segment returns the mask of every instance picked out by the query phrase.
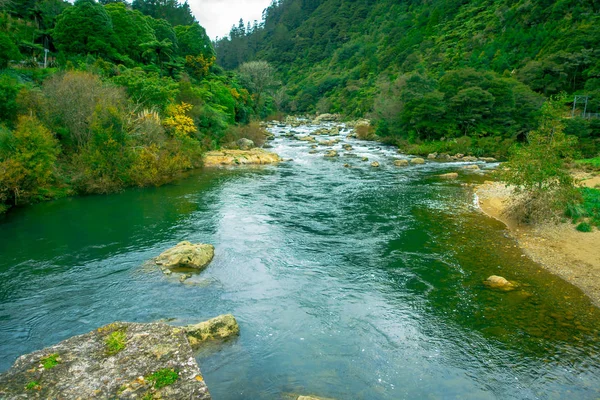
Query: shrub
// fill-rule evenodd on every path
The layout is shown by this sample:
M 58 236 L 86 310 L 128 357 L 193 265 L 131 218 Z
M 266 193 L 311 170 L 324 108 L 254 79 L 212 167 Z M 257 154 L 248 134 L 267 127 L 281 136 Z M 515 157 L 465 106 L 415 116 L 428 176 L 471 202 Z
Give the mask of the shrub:
M 50 131 L 43 126 L 35 117 L 20 117 L 14 134 L 4 128 L 0 133 L 0 201 L 12 205 L 33 202 L 52 197 L 52 184 L 56 181 L 55 170 L 55 164 L 59 151 L 58 143 Z
M 103 84 L 98 76 L 87 72 L 68 72 L 50 79 L 43 85 L 43 92 L 46 98 L 46 118 L 50 125 L 56 127 L 56 130 L 68 144 L 72 144 L 80 148 L 85 146 L 93 135 L 91 128 L 99 109 L 110 107 L 120 111 L 125 109 L 127 101 L 124 91 L 120 88 Z
M 0 75 L 0 121 L 8 122 L 12 125 L 16 119 L 17 103 L 17 96 L 20 90 L 23 86 L 17 78 L 4 74 Z
M 247 125 L 239 126 L 230 126 L 227 130 L 225 135 L 221 141 L 221 144 L 227 144 L 232 142 L 236 142 L 242 138 L 246 138 L 252 140 L 257 147 L 262 146 L 265 142 L 267 132 L 265 128 L 261 126 L 259 122 L 252 122 Z
M 581 232 L 590 232 L 592 231 L 592 227 L 589 223 L 585 222 L 582 222 L 576 226 L 576 229 Z

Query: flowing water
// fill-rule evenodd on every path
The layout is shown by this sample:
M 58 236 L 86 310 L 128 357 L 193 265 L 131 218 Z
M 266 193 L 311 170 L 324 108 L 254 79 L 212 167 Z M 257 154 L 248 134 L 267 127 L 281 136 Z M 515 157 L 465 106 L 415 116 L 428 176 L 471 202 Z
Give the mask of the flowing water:
M 543 399 L 594 399 L 600 397 L 600 314 L 577 288 L 547 273 L 523 255 L 501 224 L 482 215 L 473 204 L 473 193 L 460 183 L 484 181 L 484 173 L 464 173 L 460 182 L 443 181 L 435 175 L 459 169 L 461 165 L 437 163 L 401 168 L 392 165 L 395 150 L 376 143 L 354 141 L 345 137 L 335 147 L 342 156 L 330 159 L 309 152 L 311 144 L 282 137 L 290 128 L 275 128 L 274 151 L 294 161 L 268 167 L 203 171 L 166 187 L 125 191 L 118 195 L 69 198 L 16 211 L 0 221 L 0 370 L 8 369 L 16 357 L 117 320 L 148 322 L 164 319 L 174 324 L 194 323 L 224 313 L 234 313 L 241 326 L 240 338 L 208 349 L 197 355 L 204 377 L 215 399 L 279 399 L 307 393 L 340 399 L 486 399 L 490 398 Z M 181 240 L 214 243 L 217 254 L 208 269 L 182 284 L 143 263 Z M 520 282 L 519 290 L 504 293 L 487 290 L 481 282 L 492 273 Z M 354 151 L 341 151 L 341 143 L 352 143 Z M 299 127 L 301 134 L 316 128 Z M 382 167 L 369 166 L 376 159 Z

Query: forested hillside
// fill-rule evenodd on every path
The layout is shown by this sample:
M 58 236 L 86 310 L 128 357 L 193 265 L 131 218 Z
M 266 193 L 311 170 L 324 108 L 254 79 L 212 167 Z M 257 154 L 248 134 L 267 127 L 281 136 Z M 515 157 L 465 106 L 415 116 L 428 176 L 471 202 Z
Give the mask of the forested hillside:
M 218 63 L 229 69 L 236 68 L 241 62 L 257 59 L 269 61 L 277 67 L 285 87 L 275 98 L 287 112 L 338 112 L 352 116 L 371 115 L 376 121 L 379 135 L 413 141 L 468 137 L 466 148 L 483 153 L 495 152 L 505 154 L 511 143 L 536 126 L 538 111 L 545 97 L 566 92 L 565 107 L 575 93 L 590 95 L 587 112 L 598 112 L 600 101 L 600 4 L 592 0 L 397 0 L 280 0 L 266 9 L 262 23 L 246 27 L 242 22 L 216 44 Z M 585 155 L 597 153 L 597 144 L 592 142 L 600 136 L 599 121 L 575 118 L 566 127 L 567 133 L 579 135 Z
M 63 0 L 0 0 L 0 213 L 8 207 L 76 193 L 104 193 L 135 185 L 140 186 L 161 184 L 170 180 L 179 173 L 201 164 L 201 152 L 238 139 L 241 129 L 236 126 L 266 115 L 265 100 L 255 103 L 250 80 L 215 65 L 215 52 L 205 30 L 194 18 L 187 3 L 180 4 L 175 0 L 136 0 L 131 4 L 120 1 L 77 0 L 73 5 Z

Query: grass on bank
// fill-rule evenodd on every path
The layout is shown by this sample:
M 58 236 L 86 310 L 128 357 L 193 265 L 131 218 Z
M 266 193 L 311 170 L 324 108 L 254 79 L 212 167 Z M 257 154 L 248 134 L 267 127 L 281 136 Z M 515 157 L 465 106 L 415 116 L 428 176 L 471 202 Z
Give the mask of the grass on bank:
M 595 169 L 600 169 L 600 156 L 595 158 L 576 160 L 575 163 L 581 166 L 591 167 Z
M 591 232 L 593 229 L 593 225 L 600 229 L 600 189 L 588 188 L 579 188 L 581 195 L 581 202 L 576 204 L 572 204 L 567 207 L 566 216 L 572 219 L 573 223 L 578 224 L 576 229 L 582 232 Z

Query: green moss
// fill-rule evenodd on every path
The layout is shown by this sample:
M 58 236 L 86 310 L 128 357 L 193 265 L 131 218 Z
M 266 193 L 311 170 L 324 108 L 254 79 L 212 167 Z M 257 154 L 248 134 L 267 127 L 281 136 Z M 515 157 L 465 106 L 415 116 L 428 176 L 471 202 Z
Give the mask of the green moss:
M 154 388 L 159 389 L 163 387 L 168 386 L 172 384 L 177 381 L 179 375 L 177 370 L 171 369 L 163 368 L 146 377 L 147 380 L 154 382 Z
M 106 348 L 106 352 L 108 355 L 112 355 L 116 354 L 122 350 L 126 347 L 126 335 L 124 330 L 116 330 L 108 335 L 105 340 Z
M 55 353 L 44 357 L 40 360 L 44 368 L 48 370 L 53 368 L 59 364 L 60 364 L 59 354 Z
M 39 390 L 41 387 L 39 382 L 37 381 L 29 381 L 25 387 L 26 390 Z

